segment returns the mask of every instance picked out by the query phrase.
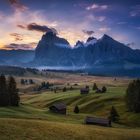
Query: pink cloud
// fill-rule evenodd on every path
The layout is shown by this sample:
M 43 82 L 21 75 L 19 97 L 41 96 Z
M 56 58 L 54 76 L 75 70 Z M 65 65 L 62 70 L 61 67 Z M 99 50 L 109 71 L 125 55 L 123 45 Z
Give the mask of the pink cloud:
M 112 29 L 108 27 L 103 27 L 98 29 L 100 30 L 98 31 L 105 32 L 110 31 Z
M 16 12 L 20 11 L 23 12 L 29 9 L 28 8 L 28 7 L 24 5 L 18 0 L 9 0 L 9 1 L 11 5 L 15 10 Z
M 87 7 L 86 6 L 86 10 L 104 10 L 108 9 L 108 5 L 103 5 L 93 4 L 91 5 Z

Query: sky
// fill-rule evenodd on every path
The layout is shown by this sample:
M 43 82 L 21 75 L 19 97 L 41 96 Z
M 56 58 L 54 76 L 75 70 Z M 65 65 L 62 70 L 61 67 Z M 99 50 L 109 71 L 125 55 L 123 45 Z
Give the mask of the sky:
M 68 40 L 72 47 L 78 40 L 82 41 L 86 41 L 89 36 L 93 36 L 97 38 L 101 38 L 105 33 L 117 40 L 129 46 L 134 49 L 140 49 L 140 0 L 0 0 L 0 49 L 34 49 L 44 33 L 51 31 L 55 32 L 58 36 L 62 37 Z

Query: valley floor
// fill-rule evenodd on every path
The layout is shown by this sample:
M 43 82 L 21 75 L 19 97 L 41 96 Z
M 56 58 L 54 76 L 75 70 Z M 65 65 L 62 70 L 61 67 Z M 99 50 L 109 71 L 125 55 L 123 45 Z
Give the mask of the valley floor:
M 14 107 L 0 108 L 0 140 L 64 140 L 140 140 L 140 114 L 131 113 L 127 111 L 124 100 L 125 93 L 128 83 L 133 79 L 125 78 L 118 78 L 114 82 L 114 78 L 110 77 L 98 77 L 82 75 L 78 74 L 56 73 L 50 73 L 46 76 L 35 76 L 27 75 L 23 77 L 16 77 L 20 91 L 21 97 L 21 103 L 20 107 Z M 84 118 L 87 116 L 96 116 L 103 117 L 107 118 L 112 105 L 115 106 L 120 116 L 120 120 L 119 123 L 113 123 L 111 128 L 92 125 L 84 125 Z M 48 91 L 46 90 L 37 92 L 33 92 L 32 89 L 43 81 L 48 81 L 54 83 L 54 85 L 60 88 L 73 86 L 73 90 L 68 90 L 65 92 L 60 91 L 56 93 L 53 91 Z M 64 102 L 67 106 L 67 115 L 62 115 L 54 114 L 49 111 L 49 106 L 58 102 Z M 107 93 L 103 94 L 99 94 L 92 90 L 92 86 L 95 81 L 100 89 L 103 85 L 107 87 Z M 19 82 L 21 78 L 32 78 L 37 83 L 34 85 L 27 85 L 23 86 Z M 87 84 L 90 88 L 90 93 L 87 95 L 80 95 L 80 88 L 85 87 Z M 78 114 L 73 113 L 74 105 L 78 105 L 80 109 L 80 113 Z M 75 87 L 75 83 L 77 84 Z

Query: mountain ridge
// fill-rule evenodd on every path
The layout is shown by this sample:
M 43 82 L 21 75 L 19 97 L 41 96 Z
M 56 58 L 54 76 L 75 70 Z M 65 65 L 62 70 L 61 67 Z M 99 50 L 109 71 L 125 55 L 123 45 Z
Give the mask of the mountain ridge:
M 62 38 L 60 38 L 55 35 L 56 36 L 51 36 L 52 38 L 51 40 L 49 36 L 49 42 L 47 41 L 48 39 L 46 38 L 50 35 L 47 32 L 41 40 L 40 40 L 36 50 L 35 51 L 35 55 L 34 64 L 37 66 L 45 66 L 66 67 L 70 67 L 74 68 L 78 67 L 82 69 L 85 69 L 85 71 L 93 71 L 97 69 L 99 71 L 104 71 L 102 70 L 106 68 L 106 70 L 111 71 L 111 70 L 116 71 L 121 69 L 124 70 L 128 68 L 131 69 L 131 67 L 126 65 L 132 64 L 131 63 L 139 65 L 140 63 L 140 51 L 138 50 L 134 50 L 124 44 L 117 41 L 111 37 L 105 34 L 102 38 L 98 39 L 91 37 L 86 40 L 88 41 L 84 43 L 80 41 L 77 42 L 74 48 L 71 48 L 69 45 L 68 41 Z M 60 44 L 64 44 L 69 46 L 69 47 L 61 47 L 56 44 L 56 42 L 59 42 Z M 136 67 L 132 67 L 132 69 L 134 68 Z

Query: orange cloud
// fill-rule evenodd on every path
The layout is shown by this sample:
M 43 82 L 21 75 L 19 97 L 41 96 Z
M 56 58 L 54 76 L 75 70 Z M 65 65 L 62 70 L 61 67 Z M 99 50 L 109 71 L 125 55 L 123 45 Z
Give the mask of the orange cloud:
M 11 33 L 10 36 L 14 38 L 15 41 L 22 41 L 23 39 L 23 35 L 16 33 Z

